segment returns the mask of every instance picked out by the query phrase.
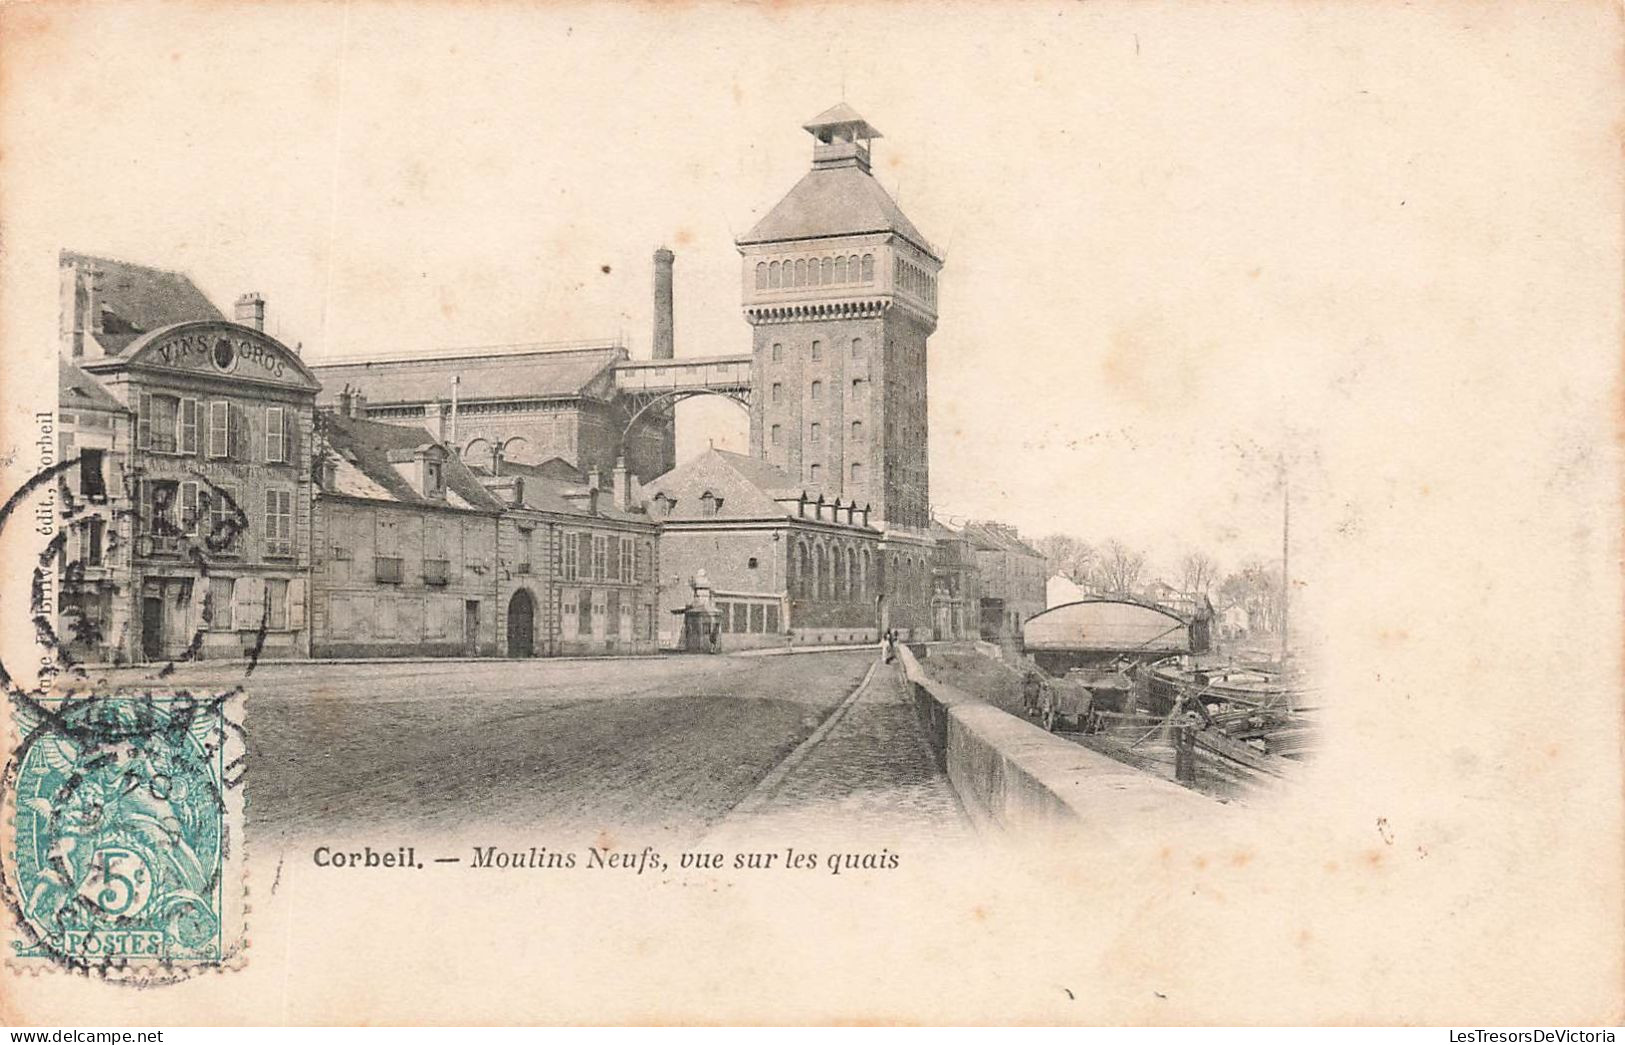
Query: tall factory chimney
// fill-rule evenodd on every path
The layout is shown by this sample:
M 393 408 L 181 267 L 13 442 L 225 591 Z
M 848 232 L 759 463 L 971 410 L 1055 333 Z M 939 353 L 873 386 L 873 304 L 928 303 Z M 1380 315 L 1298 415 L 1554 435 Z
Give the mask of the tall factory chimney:
M 654 308 L 652 348 L 651 357 L 655 359 L 674 359 L 673 292 L 673 276 L 674 254 L 667 248 L 661 247 L 654 252 Z

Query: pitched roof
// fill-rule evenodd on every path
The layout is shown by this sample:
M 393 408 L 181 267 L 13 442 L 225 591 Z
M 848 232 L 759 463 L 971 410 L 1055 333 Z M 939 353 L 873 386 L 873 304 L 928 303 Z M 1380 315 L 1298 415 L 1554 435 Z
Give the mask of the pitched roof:
M 448 493 L 444 502 L 419 494 L 395 464 L 391 457 L 409 457 L 417 448 L 436 441 L 426 430 L 347 417 L 328 411 L 318 413 L 319 429 L 337 458 L 336 492 L 349 496 L 408 504 L 443 506 L 486 512 L 500 510 L 501 506 L 453 451 L 447 450 L 442 470 Z
M 995 522 L 987 521 L 974 521 L 965 523 L 964 534 L 981 548 L 990 551 L 1004 551 L 1036 558 L 1045 558 L 1042 554 L 1019 538 L 1014 529 Z
M 676 502 L 665 520 L 676 521 L 711 519 L 760 519 L 788 514 L 771 493 L 791 486 L 790 477 L 779 469 L 740 455 L 711 449 L 692 458 L 644 486 L 645 497 L 652 499 L 662 493 Z M 703 514 L 701 500 L 708 491 L 722 501 L 715 516 Z M 756 480 L 767 480 L 765 487 Z
M 627 354 L 624 348 L 610 344 L 588 348 L 546 349 L 483 355 L 446 355 L 424 358 L 389 359 L 313 365 L 312 369 L 324 385 L 320 402 L 334 402 L 346 384 L 360 389 L 370 404 L 417 403 L 451 398 L 453 377 L 459 377 L 458 394 L 461 399 L 561 398 L 579 396 L 594 390 L 589 386 L 600 383 Z
M 843 101 L 829 108 L 803 125 L 803 129 L 815 134 L 821 129 L 835 127 L 852 127 L 860 129 L 859 137 L 874 138 L 884 137 L 880 131 L 872 126 L 868 121 Z
M 101 275 L 97 286 L 104 333 L 95 337 L 107 354 L 117 354 L 144 333 L 175 323 L 196 320 L 222 320 L 227 319 L 184 273 L 64 250 L 59 254 L 59 265 L 75 265 L 98 270 Z
M 597 513 L 592 513 L 588 506 L 589 489 L 580 472 L 557 457 L 537 465 L 505 461 L 502 465 L 502 477 L 519 476 L 523 478 L 523 504 L 528 508 L 583 517 L 592 517 L 649 523 L 649 517 L 641 511 L 627 511 L 614 507 L 610 489 L 606 487 L 601 494 Z M 487 474 L 487 469 L 475 468 L 476 474 Z
M 739 245 L 885 232 L 895 232 L 935 258 L 937 253 L 874 176 L 854 165 L 811 169 L 753 228 L 737 241 Z
M 126 407 L 115 398 L 92 376 L 66 360 L 59 357 L 59 406 L 69 409 L 97 409 L 120 412 L 128 412 Z

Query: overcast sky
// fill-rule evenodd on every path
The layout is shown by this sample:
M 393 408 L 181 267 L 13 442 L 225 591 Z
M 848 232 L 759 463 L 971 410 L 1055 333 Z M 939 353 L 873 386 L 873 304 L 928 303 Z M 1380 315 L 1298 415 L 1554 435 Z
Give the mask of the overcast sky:
M 270 331 L 316 360 L 490 344 L 625 336 L 635 357 L 649 352 L 651 250 L 675 249 L 678 356 L 746 351 L 750 333 L 739 312 L 740 261 L 733 244 L 809 167 L 811 141 L 799 125 L 843 97 L 882 131 L 874 172 L 946 257 L 930 365 L 932 502 L 943 517 L 996 516 L 1032 535 L 1058 531 L 1142 545 L 1169 574 L 1183 549 L 1205 546 L 1227 565 L 1280 552 L 1279 456 L 1294 461 L 1295 523 L 1308 547 L 1409 482 L 1385 454 L 1349 455 L 1384 438 L 1408 453 L 1452 433 L 1394 434 L 1444 399 L 1473 395 L 1472 365 L 1518 338 L 1548 338 L 1568 309 L 1610 309 L 1609 286 L 1557 286 L 1554 275 L 1607 259 L 1612 237 L 1567 213 L 1566 201 L 1595 192 L 1612 154 L 1592 119 L 1606 50 L 1573 52 L 1574 78 L 1549 77 L 1509 39 L 1573 29 L 1585 11 L 1517 22 L 1389 5 L 938 5 L 516 6 L 86 6 L 12 15 L 6 90 L 28 92 L 6 123 L 8 264 L 54 323 L 54 254 L 59 246 L 187 271 L 224 310 L 246 289 L 267 296 Z M 684 410 L 679 450 L 745 447 L 745 414 L 719 400 Z

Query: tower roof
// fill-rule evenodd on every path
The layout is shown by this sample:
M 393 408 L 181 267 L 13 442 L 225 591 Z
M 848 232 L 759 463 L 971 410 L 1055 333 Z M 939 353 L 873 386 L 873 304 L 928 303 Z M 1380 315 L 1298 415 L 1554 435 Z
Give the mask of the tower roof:
M 843 101 L 824 111 L 802 127 L 822 141 L 828 142 L 842 131 L 850 132 L 843 136 L 855 139 L 871 139 L 883 137 L 880 131 L 867 122 L 864 118 Z
M 826 110 L 803 127 L 816 138 L 813 168 L 749 231 L 736 242 L 742 245 L 890 232 L 902 237 L 936 259 L 936 252 L 869 170 L 867 140 L 881 134 L 845 102 Z
M 737 241 L 740 245 L 886 232 L 896 233 L 935 258 L 935 251 L 887 192 L 868 172 L 856 167 L 835 167 L 810 170 L 770 212 Z

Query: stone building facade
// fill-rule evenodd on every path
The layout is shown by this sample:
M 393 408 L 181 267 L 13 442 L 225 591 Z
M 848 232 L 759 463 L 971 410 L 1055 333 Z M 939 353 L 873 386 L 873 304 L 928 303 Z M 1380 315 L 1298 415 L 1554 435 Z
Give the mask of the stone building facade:
M 426 429 L 457 450 L 471 466 L 488 466 L 503 460 L 535 465 L 557 457 L 584 471 L 596 468 L 607 474 L 618 458 L 625 456 L 634 475 L 649 479 L 673 466 L 670 413 L 649 413 L 628 431 L 634 409 L 616 389 L 615 367 L 630 358 L 626 348 L 614 343 L 517 346 L 463 351 L 435 357 L 386 359 L 318 365 L 315 370 L 323 385 L 322 405 L 335 406 L 341 395 L 359 393 L 363 418 Z
M 499 652 L 497 548 L 502 506 L 455 456 L 423 430 L 383 424 L 324 410 L 319 416 L 317 458 L 321 487 L 312 527 L 316 549 L 312 578 L 313 655 L 319 657 L 486 656 Z
M 307 616 L 312 486 L 308 454 L 317 382 L 296 352 L 263 332 L 264 302 L 253 294 L 238 301 L 237 322 L 226 320 L 184 275 L 65 251 L 61 256 L 62 320 L 63 400 L 90 381 L 127 412 L 129 436 L 122 454 L 116 437 L 102 445 L 103 484 L 109 522 L 102 535 L 120 543 L 115 567 L 128 575 L 122 586 L 113 580 L 93 597 L 77 599 L 79 610 L 93 609 L 108 657 L 132 660 L 307 656 L 311 643 Z
M 871 174 L 871 143 L 880 133 L 843 102 L 804 126 L 814 139 L 813 168 L 737 243 L 743 259 L 743 311 L 752 329 L 751 452 L 824 503 L 861 505 L 883 538 L 876 552 L 873 627 L 912 636 L 932 629 L 932 541 L 930 535 L 927 340 L 936 327 L 939 255 Z
M 692 579 L 703 569 L 711 583 L 713 602 L 721 614 L 723 650 L 791 643 L 837 643 L 877 640 L 877 605 L 887 588 L 881 536 L 859 505 L 823 500 L 797 484 L 791 476 L 759 459 L 710 449 L 645 487 L 645 502 L 660 525 L 660 635 L 662 647 L 676 647 L 681 633 L 681 612 L 690 601 Z
M 652 654 L 658 650 L 660 549 L 657 526 L 642 509 L 635 480 L 621 462 L 606 476 L 591 471 L 584 476 L 557 459 L 540 466 L 505 465 L 501 476 L 482 475 L 482 482 L 505 506 L 499 540 L 499 571 L 505 617 L 505 655 L 514 657 Z
M 992 641 L 1006 641 L 1019 636 L 1022 623 L 1047 608 L 1048 561 L 1042 554 L 1023 541 L 1015 527 L 987 520 L 967 522 L 963 532 L 975 546 L 980 586 L 980 629 L 983 638 Z
M 934 521 L 931 532 L 934 542 L 932 557 L 932 632 L 937 640 L 964 640 L 980 637 L 980 573 L 976 546 L 963 531 Z
M 876 523 L 923 533 L 929 526 L 926 340 L 936 327 L 937 276 L 942 260 L 870 172 L 870 146 L 880 133 L 843 103 L 805 125 L 815 139 L 812 169 L 737 243 L 743 257 L 743 306 L 753 339 L 752 453 L 787 472 L 812 492 L 830 499 L 870 504 Z

